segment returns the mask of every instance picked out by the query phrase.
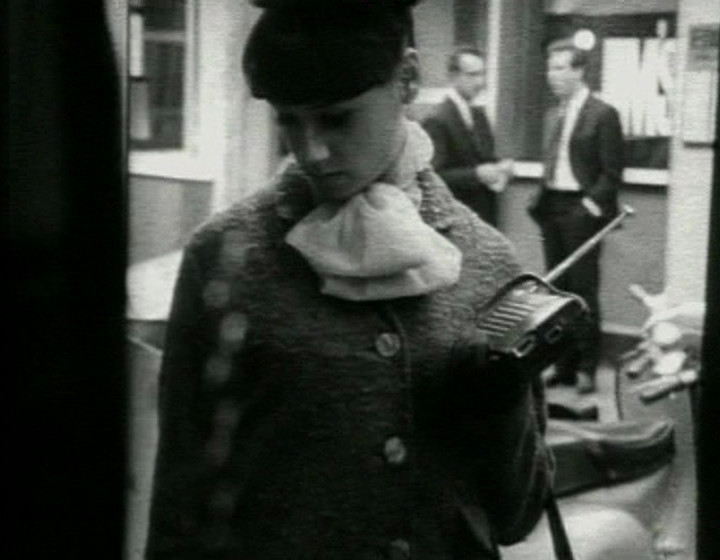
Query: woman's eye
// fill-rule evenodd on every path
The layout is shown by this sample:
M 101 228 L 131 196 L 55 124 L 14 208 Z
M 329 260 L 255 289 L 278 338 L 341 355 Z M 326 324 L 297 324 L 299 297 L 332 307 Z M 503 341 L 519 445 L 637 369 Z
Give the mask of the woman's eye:
M 319 117 L 320 122 L 322 126 L 329 128 L 338 128 L 344 126 L 349 122 L 350 116 L 348 112 L 344 112 L 340 113 L 336 113 L 324 114 Z

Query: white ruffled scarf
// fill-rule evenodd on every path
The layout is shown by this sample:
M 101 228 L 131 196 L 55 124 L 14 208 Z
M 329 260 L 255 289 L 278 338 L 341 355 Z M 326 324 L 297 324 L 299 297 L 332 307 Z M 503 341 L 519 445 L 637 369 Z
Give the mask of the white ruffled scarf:
M 397 161 L 382 179 L 393 182 L 377 182 L 348 200 L 340 203 L 322 203 L 303 218 L 286 235 L 285 241 L 300 252 L 320 277 L 322 293 L 343 299 L 357 301 L 383 300 L 424 294 L 453 285 L 459 278 L 462 256 L 459 249 L 423 221 L 419 213 L 422 193 L 417 183 L 418 173 L 429 168 L 433 153 L 432 141 L 417 123 L 406 120 L 406 143 Z

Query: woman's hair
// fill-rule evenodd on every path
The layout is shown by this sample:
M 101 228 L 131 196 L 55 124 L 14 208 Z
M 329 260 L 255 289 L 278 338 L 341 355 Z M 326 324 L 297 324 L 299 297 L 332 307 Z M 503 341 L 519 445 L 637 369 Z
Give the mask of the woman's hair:
M 253 96 L 282 104 L 317 104 L 332 103 L 351 98 L 391 80 L 406 47 L 413 45 L 411 7 L 418 0 L 254 0 L 253 3 L 264 9 L 248 40 L 243 57 L 243 68 Z

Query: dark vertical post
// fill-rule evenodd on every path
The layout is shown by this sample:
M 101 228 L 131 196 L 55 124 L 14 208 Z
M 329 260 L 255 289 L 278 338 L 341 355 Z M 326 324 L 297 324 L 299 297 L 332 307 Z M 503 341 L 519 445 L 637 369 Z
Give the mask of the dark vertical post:
M 15 394 L 5 398 L 6 467 L 5 486 L 18 502 L 7 508 L 19 536 L 13 555 L 25 558 L 122 558 L 124 520 L 126 380 L 123 337 L 125 257 L 125 197 L 120 119 L 120 91 L 102 2 L 80 2 L 69 0 L 13 0 L 3 4 L 9 83 L 2 168 L 8 173 L 3 185 L 4 296 L 3 314 L 5 347 L 2 364 L 4 385 Z
M 496 117 L 496 140 L 498 157 L 512 157 L 516 159 L 539 159 L 541 155 L 538 150 L 541 144 L 543 113 L 543 98 L 537 93 L 543 91 L 545 62 L 542 47 L 544 14 L 543 3 L 536 0 L 519 0 L 511 2 L 501 2 L 500 30 L 495 30 L 499 35 L 498 83 Z
M 718 442 L 717 435 L 720 428 L 720 120 L 716 120 L 713 167 L 706 292 L 706 312 L 703 341 L 701 378 L 697 432 L 697 445 L 696 449 L 698 486 L 697 497 L 697 560 L 712 560 L 717 557 L 720 546 L 718 523 L 720 519 L 720 477 L 718 477 Z M 720 115 L 720 97 L 717 97 L 717 115 Z

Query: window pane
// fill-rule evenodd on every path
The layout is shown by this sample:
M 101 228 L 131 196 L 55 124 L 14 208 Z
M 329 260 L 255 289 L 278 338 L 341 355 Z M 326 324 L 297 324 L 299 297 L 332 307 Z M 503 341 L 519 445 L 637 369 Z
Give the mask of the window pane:
M 148 30 L 185 30 L 185 0 L 146 0 L 144 11 L 146 18 L 146 26 Z
M 131 33 L 143 35 L 130 40 L 140 40 L 142 47 L 140 51 L 142 74 L 131 77 L 133 91 L 130 98 L 131 123 L 131 148 L 136 149 L 183 149 L 184 116 L 185 106 L 186 59 L 188 55 L 186 21 L 186 0 L 144 0 L 140 9 L 131 13 L 131 17 L 142 17 L 142 25 L 131 28 Z
M 151 138 L 150 142 L 153 148 L 182 148 L 184 59 L 185 49 L 183 45 L 146 42 L 146 64 L 149 88 L 149 107 Z

